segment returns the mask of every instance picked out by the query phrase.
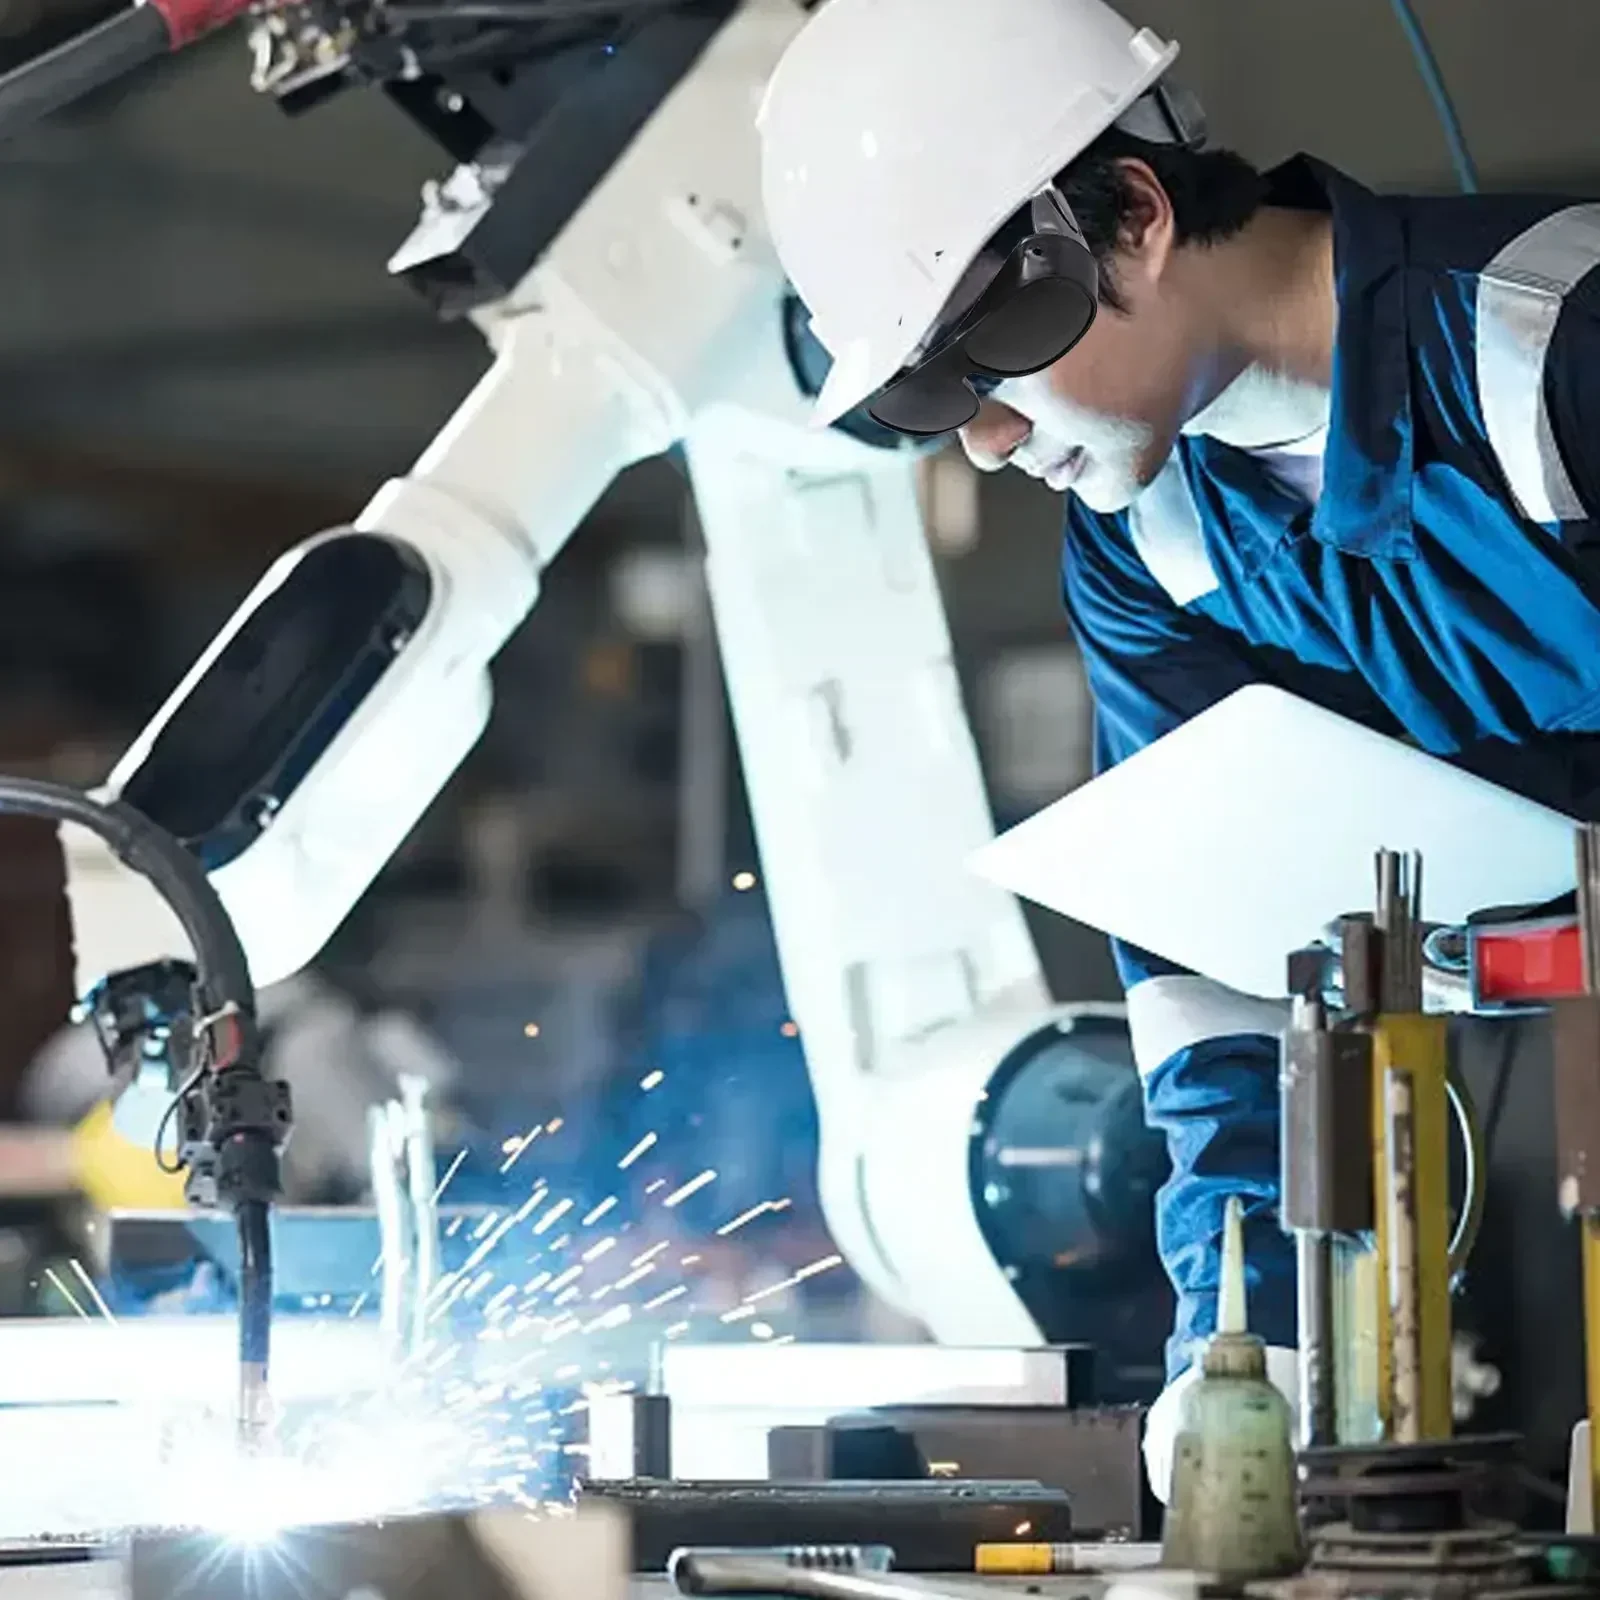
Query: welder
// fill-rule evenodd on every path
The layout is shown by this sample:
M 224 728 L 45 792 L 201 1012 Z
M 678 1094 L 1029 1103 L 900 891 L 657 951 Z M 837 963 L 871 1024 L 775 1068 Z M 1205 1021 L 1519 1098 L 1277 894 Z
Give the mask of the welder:
M 777 248 L 834 362 L 817 406 L 819 423 L 860 415 L 928 440 L 956 432 L 978 468 L 1017 467 L 1066 494 L 1063 596 L 1095 696 L 1098 764 L 1113 765 L 1247 683 L 1267 681 L 1579 817 L 1600 818 L 1600 205 L 1549 197 L 1382 198 L 1324 162 L 1301 156 L 1267 172 L 1207 142 L 1201 109 L 1170 77 L 1176 48 L 1094 0 L 830 0 L 801 33 L 774 76 L 761 113 L 766 203 Z M 1274 1380 L 1293 1390 L 1294 1258 L 1278 1219 L 1278 1008 L 1123 947 L 1119 955 L 1150 1122 L 1167 1135 L 1173 1174 L 1158 1198 L 1158 1241 L 1179 1302 L 1164 1393 L 1151 1414 L 1145 1453 L 1158 1494 L 1165 1491 L 1176 1405 L 1197 1342 L 1213 1329 L 1224 1204 L 1238 1194 L 1247 1208 L 1253 1323 L 1272 1343 Z

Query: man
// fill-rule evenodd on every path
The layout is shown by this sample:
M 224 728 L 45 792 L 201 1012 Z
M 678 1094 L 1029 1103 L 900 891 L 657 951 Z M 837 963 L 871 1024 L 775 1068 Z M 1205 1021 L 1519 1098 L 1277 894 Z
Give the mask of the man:
M 766 202 L 777 249 L 835 362 L 818 406 L 824 422 L 862 406 L 881 423 L 927 437 L 955 429 L 980 468 L 1015 465 L 1068 494 L 1063 593 L 1096 698 L 1098 761 L 1113 764 L 1245 684 L 1265 680 L 1581 816 L 1600 811 L 1600 208 L 1539 199 L 1382 200 L 1327 166 L 1302 158 L 1264 176 L 1233 154 L 1206 149 L 1197 109 L 1167 83 L 1174 49 L 1091 0 L 829 0 L 787 53 L 761 112 Z M 1253 1323 L 1274 1347 L 1273 1375 L 1293 1388 L 1293 1257 L 1277 1223 L 1277 1009 L 1123 948 L 1119 950 L 1150 1121 L 1167 1133 L 1174 1171 L 1159 1200 L 1158 1240 L 1179 1301 L 1168 1376 L 1179 1381 L 1213 1322 L 1222 1211 L 1230 1193 L 1248 1202 Z M 1153 1411 L 1146 1455 L 1161 1493 L 1180 1380 Z

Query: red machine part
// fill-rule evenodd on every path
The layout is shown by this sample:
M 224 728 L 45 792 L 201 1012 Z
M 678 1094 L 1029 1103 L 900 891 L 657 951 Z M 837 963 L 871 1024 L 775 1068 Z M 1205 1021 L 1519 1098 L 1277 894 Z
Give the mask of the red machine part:
M 146 0 L 165 22 L 172 50 L 180 49 L 248 10 L 253 0 Z
M 1537 1005 L 1585 993 L 1581 940 L 1576 919 L 1561 919 L 1479 926 L 1470 930 L 1469 959 L 1475 1005 L 1484 1009 L 1530 1004 Z

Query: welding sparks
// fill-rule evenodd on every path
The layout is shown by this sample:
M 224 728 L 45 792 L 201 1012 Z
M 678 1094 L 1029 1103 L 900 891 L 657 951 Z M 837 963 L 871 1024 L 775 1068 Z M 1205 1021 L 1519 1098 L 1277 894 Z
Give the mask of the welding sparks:
M 582 1218 L 582 1224 L 587 1227 L 592 1225 L 604 1216 L 618 1204 L 616 1196 L 610 1196 L 601 1202 Z
M 569 1198 L 561 1200 L 534 1225 L 534 1234 L 543 1235 L 558 1221 L 573 1209 L 574 1202 Z
M 736 892 L 748 892 L 754 889 L 757 883 L 756 874 L 745 869 L 735 874 L 732 879 L 732 886 Z
M 668 1209 L 676 1208 L 683 1201 L 715 1181 L 718 1175 L 715 1170 L 706 1169 L 671 1194 L 662 1203 Z
M 607 1236 L 584 1252 L 581 1259 L 586 1263 L 592 1263 L 615 1247 L 617 1240 L 615 1236 Z
M 653 1262 L 648 1262 L 636 1268 L 624 1277 L 616 1281 L 611 1287 L 618 1291 L 628 1289 L 656 1270 Z
M 783 1292 L 812 1277 L 843 1264 L 843 1258 L 838 1255 L 831 1255 L 803 1267 L 789 1277 L 745 1296 L 744 1306 L 753 1307 L 761 1301 Z
M 670 1247 L 664 1240 L 642 1252 L 630 1262 L 630 1266 L 639 1267 L 654 1259 Z
M 665 1074 L 660 1070 L 653 1070 L 640 1081 L 640 1089 L 645 1092 L 650 1092 L 660 1085 L 664 1080 Z
M 52 1267 L 46 1266 L 43 1273 L 77 1314 L 85 1320 L 89 1320 L 89 1314 Z
M 116 1319 L 113 1315 L 97 1287 L 87 1273 L 78 1259 L 74 1257 L 69 1261 L 69 1265 L 93 1300 L 102 1317 L 108 1322 L 115 1323 Z
M 499 1170 L 502 1175 L 507 1174 L 544 1129 L 536 1126 L 523 1136 L 506 1142 L 502 1148 L 508 1151 L 506 1160 L 501 1164 Z
M 535 1022 L 530 1022 L 525 1025 L 523 1030 L 524 1036 L 530 1039 L 539 1038 L 541 1031 L 540 1025 Z
M 688 1290 L 686 1285 L 679 1285 L 667 1291 L 644 1303 L 644 1310 L 652 1312 L 686 1294 Z
M 467 1157 L 468 1151 L 464 1149 L 456 1155 L 435 1189 L 432 1200 L 437 1203 Z
M 726 1237 L 734 1233 L 763 1215 L 781 1212 L 789 1208 L 792 1202 L 787 1198 L 776 1201 L 763 1201 L 716 1229 L 717 1237 Z
M 656 1132 L 649 1132 L 618 1162 L 618 1170 L 627 1170 L 642 1156 L 658 1142 Z

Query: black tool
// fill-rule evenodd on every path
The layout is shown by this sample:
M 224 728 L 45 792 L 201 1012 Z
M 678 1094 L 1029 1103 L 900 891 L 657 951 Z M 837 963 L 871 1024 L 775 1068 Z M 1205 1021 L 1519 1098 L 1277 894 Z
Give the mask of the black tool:
M 886 1546 L 793 1546 L 768 1548 L 692 1548 L 675 1551 L 668 1562 L 668 1575 L 681 1594 L 698 1596 L 814 1592 L 805 1587 L 807 1579 L 820 1575 L 883 1573 L 894 1568 L 894 1551 Z
M 888 1546 L 894 1550 L 897 1570 L 922 1573 L 970 1570 L 977 1545 L 1025 1540 L 1048 1543 L 1069 1543 L 1073 1535 L 1069 1496 L 1035 1482 L 923 1481 L 800 1483 L 620 1481 L 579 1485 L 579 1499 L 611 1501 L 627 1512 L 632 1531 L 635 1572 L 663 1573 L 676 1550 L 699 1546 L 767 1549 L 796 1546 Z

